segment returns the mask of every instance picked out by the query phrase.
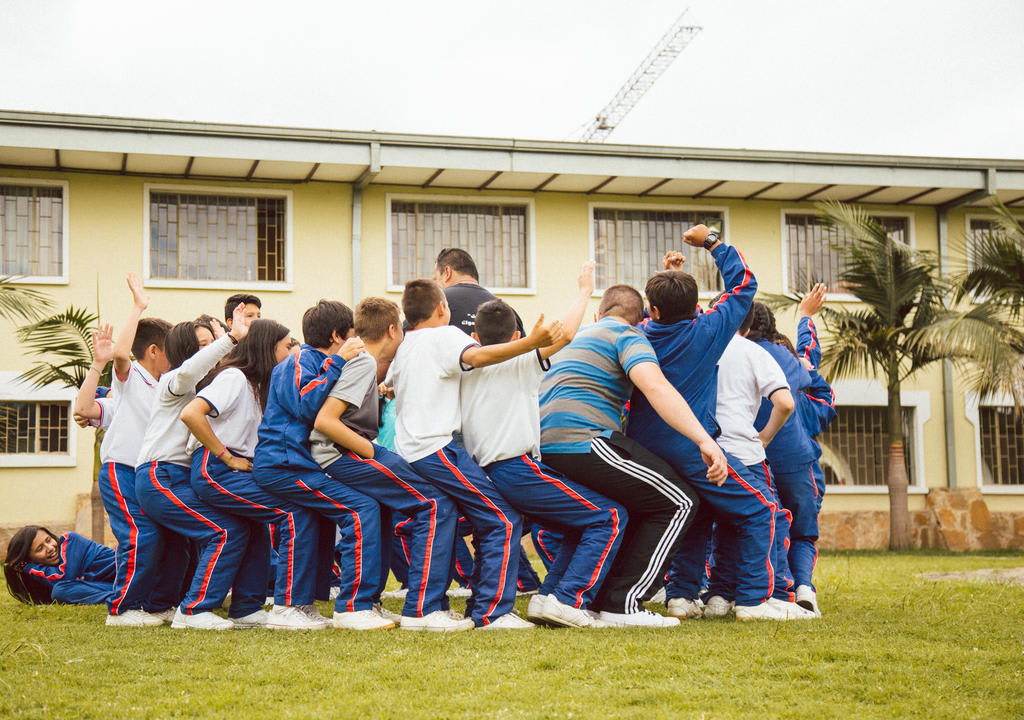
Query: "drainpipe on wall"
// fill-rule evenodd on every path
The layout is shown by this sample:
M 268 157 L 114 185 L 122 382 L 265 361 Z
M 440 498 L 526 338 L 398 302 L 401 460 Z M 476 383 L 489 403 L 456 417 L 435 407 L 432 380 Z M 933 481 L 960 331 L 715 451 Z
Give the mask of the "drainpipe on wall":
M 369 147 L 370 162 L 368 166 L 353 183 L 352 198 L 352 222 L 351 241 L 352 305 L 353 309 L 362 297 L 361 244 L 362 202 L 363 191 L 377 176 L 381 170 L 380 160 L 381 150 L 379 142 L 372 142 Z
M 947 487 L 952 488 L 957 488 L 955 434 L 952 364 L 951 360 L 945 358 L 942 362 L 942 385 L 944 430 L 946 450 Z M 941 276 L 945 278 L 949 275 L 948 218 L 948 209 L 940 205 L 936 210 L 938 233 L 938 244 Z

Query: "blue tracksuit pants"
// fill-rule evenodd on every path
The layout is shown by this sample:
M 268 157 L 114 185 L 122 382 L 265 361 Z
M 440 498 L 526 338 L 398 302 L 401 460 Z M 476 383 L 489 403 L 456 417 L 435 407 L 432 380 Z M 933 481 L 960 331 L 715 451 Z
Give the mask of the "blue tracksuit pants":
M 470 585 L 473 594 L 467 607 L 476 627 L 487 625 L 493 620 L 511 611 L 514 605 L 519 558 L 518 546 L 521 538 L 521 518 L 518 512 L 503 498 L 483 471 L 464 450 L 453 442 L 436 452 L 411 464 L 415 471 L 453 499 L 461 513 L 472 523 L 475 560 Z
M 773 467 L 772 471 L 781 504 L 792 514 L 788 560 L 796 585 L 807 585 L 813 588 L 812 577 L 817 558 L 818 516 L 824 492 L 824 477 L 819 464 L 815 461 L 791 472 L 783 472 Z
M 231 617 L 242 617 L 262 608 L 266 589 L 266 548 L 270 544 L 265 524 L 248 521 L 208 505 L 197 496 L 190 484 L 190 467 L 172 463 L 152 462 L 138 467 L 136 477 L 136 491 L 140 505 L 147 515 L 167 529 L 196 541 L 199 553 L 195 574 L 180 606 L 183 613 L 194 614 L 221 608 L 228 591 L 232 589 Z M 254 531 L 259 536 L 255 542 L 249 542 Z
M 454 502 L 418 475 L 411 465 L 400 456 L 379 445 L 374 445 L 374 456 L 371 460 L 349 452 L 325 469 L 326 473 L 339 482 L 377 501 L 397 514 L 405 515 L 407 519 L 399 524 L 410 562 L 407 577 L 409 590 L 402 613 L 407 616 L 420 617 L 442 609 L 444 596 L 449 582 L 449 573 L 457 513 Z
M 312 511 L 272 495 L 254 482 L 251 473 L 234 471 L 203 446 L 193 454 L 190 481 L 193 490 L 199 498 L 209 505 L 257 524 L 267 525 L 267 534 L 253 526 L 250 543 L 258 543 L 259 547 L 252 548 L 263 570 L 264 584 L 266 589 L 271 569 L 277 574 L 273 583 L 275 605 L 307 605 L 313 603 L 314 571 L 319 517 Z M 276 563 L 271 562 L 271 543 L 268 530 L 272 526 L 278 542 L 278 558 Z
M 727 479 L 721 487 L 701 477 L 688 478 L 702 502 L 697 518 L 682 548 L 675 556 L 669 571 L 665 590 L 668 598 L 697 598 L 705 569 L 707 543 L 713 521 L 719 522 L 719 553 L 715 557 L 720 561 L 731 541 L 722 537 L 727 530 L 735 534 L 735 544 L 730 555 L 734 564 L 736 581 L 735 600 L 738 606 L 758 605 L 774 595 L 777 573 L 775 554 L 777 504 L 774 500 L 765 464 L 745 466 L 732 456 L 726 453 L 729 466 Z
M 159 612 L 178 605 L 182 598 L 182 585 L 189 557 L 185 539 L 158 525 L 143 512 L 136 497 L 136 469 L 128 465 L 116 463 L 106 463 L 101 466 L 98 482 L 102 500 L 107 512 L 112 532 L 117 540 L 116 557 L 116 576 L 113 583 L 113 592 L 107 600 L 109 613 L 116 615 L 132 609 L 143 609 L 154 612 Z
M 473 555 L 465 538 L 473 532 L 472 525 L 464 518 L 460 518 L 457 528 L 455 542 L 455 556 L 454 579 L 461 587 L 468 587 L 474 564 Z M 540 578 L 533 569 L 524 549 L 520 545 L 519 554 L 519 562 L 516 583 L 517 592 L 526 592 L 537 591 L 541 585 Z M 525 526 L 523 530 L 524 535 L 529 531 Z
M 383 585 L 382 576 L 382 510 L 378 501 L 340 482 L 321 470 L 290 468 L 267 468 L 254 471 L 254 479 L 260 487 L 280 498 L 316 512 L 336 525 L 341 533 L 334 547 L 336 560 L 341 573 L 340 592 L 335 602 L 335 612 L 348 612 L 371 609 L 378 598 Z M 318 547 L 318 555 L 322 556 L 325 550 L 321 541 Z M 390 535 L 390 523 L 385 528 Z
M 487 473 L 498 490 L 516 509 L 541 523 L 553 524 L 565 532 L 561 548 L 540 589 L 541 594 L 553 594 L 563 603 L 579 608 L 586 608 L 593 600 L 614 560 L 625 533 L 628 516 L 625 508 L 590 489 L 572 481 L 527 455 L 488 464 Z
M 563 536 L 559 533 L 536 523 L 531 527 L 531 538 L 535 549 L 541 559 L 545 569 L 549 571 L 558 553 Z

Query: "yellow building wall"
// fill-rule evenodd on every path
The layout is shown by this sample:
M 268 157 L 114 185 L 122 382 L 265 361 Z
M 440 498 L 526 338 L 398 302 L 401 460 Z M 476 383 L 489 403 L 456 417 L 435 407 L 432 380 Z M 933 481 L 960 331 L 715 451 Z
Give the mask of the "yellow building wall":
M 390 195 L 445 196 L 474 199 L 521 198 L 533 200 L 535 293 L 503 295 L 530 325 L 542 311 L 548 318 L 560 316 L 575 295 L 577 269 L 590 255 L 590 206 L 612 204 L 674 208 L 726 208 L 728 240 L 740 249 L 755 272 L 762 291 L 783 291 L 782 212 L 786 209 L 814 209 L 813 205 L 775 202 L 589 196 L 584 194 L 495 192 L 371 185 L 363 193 L 360 275 L 363 296 L 380 295 L 399 301 L 400 293 L 387 290 L 387 200 Z M 143 270 L 145 178 L 79 173 L 34 173 L 9 171 L 4 176 L 61 179 L 68 181 L 70 268 L 68 284 L 42 287 L 52 293 L 59 309 L 71 304 L 93 308 L 99 307 L 101 319 L 119 328 L 129 309 L 130 297 L 123 282 L 127 272 Z M 289 191 L 292 197 L 293 290 L 254 290 L 262 299 L 264 316 L 282 321 L 300 339 L 302 311 L 322 296 L 352 302 L 351 224 L 352 187 L 328 183 L 283 185 L 152 180 L 160 185 L 219 187 L 229 190 L 268 189 Z M 77 467 L 50 469 L 0 469 L 0 527 L 38 521 L 65 523 L 73 521 L 77 497 L 91 487 L 93 431 L 77 429 Z M 926 486 L 947 486 L 941 367 L 936 365 L 906 384 L 904 390 L 926 391 L 930 398 L 930 419 L 923 425 Z M 219 316 L 230 290 L 149 288 L 152 300 L 148 314 L 177 322 L 207 312 Z M 962 487 L 976 486 L 974 430 L 964 414 L 964 389 L 958 380 L 954 392 L 958 484 Z M 874 211 L 909 213 L 913 218 L 916 247 L 937 250 L 937 223 L 933 208 L 870 206 Z M 886 510 L 889 498 L 881 492 L 849 494 L 837 490 L 826 495 L 824 510 Z M 24 370 L 30 364 L 15 343 L 10 324 L 0 325 L 0 370 Z M 1021 509 L 1024 496 L 990 496 L 993 509 Z M 964 213 L 950 212 L 950 239 L 963 236 Z M 780 330 L 795 335 L 796 313 L 786 312 L 779 315 Z M 912 494 L 911 509 L 923 508 L 924 495 Z M 598 302 L 594 298 L 586 317 L 596 311 Z

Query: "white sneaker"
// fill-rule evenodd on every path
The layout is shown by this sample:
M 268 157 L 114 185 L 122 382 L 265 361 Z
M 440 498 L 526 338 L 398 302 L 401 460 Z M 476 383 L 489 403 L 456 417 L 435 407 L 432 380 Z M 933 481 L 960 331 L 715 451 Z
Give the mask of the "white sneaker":
M 540 617 L 543 620 L 552 624 L 564 627 L 589 628 L 594 626 L 595 620 L 586 610 L 573 607 L 562 602 L 553 594 L 546 597 Z
M 674 598 L 667 601 L 667 612 L 668 616 L 684 619 L 695 618 L 699 618 L 703 616 L 703 609 L 700 599 Z
M 755 606 L 735 606 L 736 618 L 739 621 L 766 620 L 788 621 L 795 620 L 814 619 L 814 615 L 793 603 L 783 601 L 772 598 L 765 602 Z
M 323 630 L 330 626 L 329 622 L 315 620 L 297 606 L 279 606 L 275 605 L 269 613 L 265 626 L 269 629 L 304 630 Z
M 518 616 L 512 612 L 510 612 L 492 621 L 488 624 L 477 628 L 479 630 L 529 630 L 536 629 L 536 625 Z
M 475 625 L 471 619 L 458 619 L 445 610 L 439 610 L 420 617 L 401 616 L 400 626 L 401 630 L 439 632 L 454 632 L 472 630 Z
M 379 603 L 375 603 L 372 608 L 373 612 L 397 625 L 400 623 L 402 616 L 386 609 Z
M 183 614 L 179 607 L 170 626 L 175 629 L 181 629 L 186 628 L 202 630 L 233 630 L 236 624 L 209 611 L 200 612 L 191 615 Z
M 261 608 L 261 609 L 242 617 L 228 619 L 239 629 L 262 628 L 266 626 L 269 616 L 267 612 Z
M 160 616 L 137 609 L 131 609 L 117 615 L 108 614 L 104 625 L 114 627 L 155 627 L 164 624 L 164 620 L 162 614 Z
M 679 626 L 680 622 L 678 618 L 668 617 L 646 610 L 631 613 L 615 613 L 607 611 L 601 611 L 599 617 L 601 621 L 612 627 L 650 627 L 663 628 Z
M 726 617 L 733 609 L 736 604 L 732 601 L 728 601 L 723 597 L 719 595 L 713 595 L 704 604 L 703 616 L 707 618 L 711 618 Z
M 463 598 L 470 597 L 472 593 L 471 589 L 459 586 L 459 587 L 454 588 L 447 591 L 447 595 L 452 598 Z
M 313 604 L 306 605 L 296 606 L 298 609 L 314 621 L 322 624 L 325 628 L 330 627 L 332 621 L 321 614 Z
M 340 590 L 341 590 L 340 586 L 331 586 L 329 593 L 329 601 L 335 601 L 340 594 Z
M 172 621 L 177 609 L 172 607 L 158 612 L 148 612 L 152 617 L 159 618 L 163 623 L 168 624 Z
M 406 597 L 408 592 L 408 588 L 402 588 L 392 591 L 386 591 L 381 593 L 381 599 L 389 599 L 404 600 Z M 340 587 L 339 592 L 340 594 Z
M 649 602 L 661 604 L 666 604 L 666 591 L 664 587 L 661 587 L 654 595 Z
M 545 601 L 549 596 L 537 594 L 532 596 L 529 601 L 526 612 L 526 618 L 531 621 L 536 622 L 543 622 L 543 612 Z
M 395 627 L 395 623 L 372 610 L 365 610 L 334 613 L 332 623 L 334 628 L 353 630 L 383 630 Z
M 266 596 L 264 604 L 264 606 L 273 606 L 275 603 L 275 597 L 273 596 Z
M 801 585 L 796 588 L 796 604 L 814 614 L 816 618 L 820 618 L 821 614 L 816 599 L 816 591 L 808 585 Z

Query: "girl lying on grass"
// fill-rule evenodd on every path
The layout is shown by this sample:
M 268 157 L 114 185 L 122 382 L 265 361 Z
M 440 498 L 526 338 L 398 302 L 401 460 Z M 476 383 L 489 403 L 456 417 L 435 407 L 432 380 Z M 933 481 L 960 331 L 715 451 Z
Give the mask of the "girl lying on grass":
M 47 604 L 55 602 L 69 604 L 101 604 L 107 601 L 112 592 L 115 575 L 115 551 L 74 532 L 66 533 L 58 537 L 45 527 L 27 526 L 22 528 L 12 537 L 4 563 L 4 574 L 9 592 L 19 601 L 28 604 Z

